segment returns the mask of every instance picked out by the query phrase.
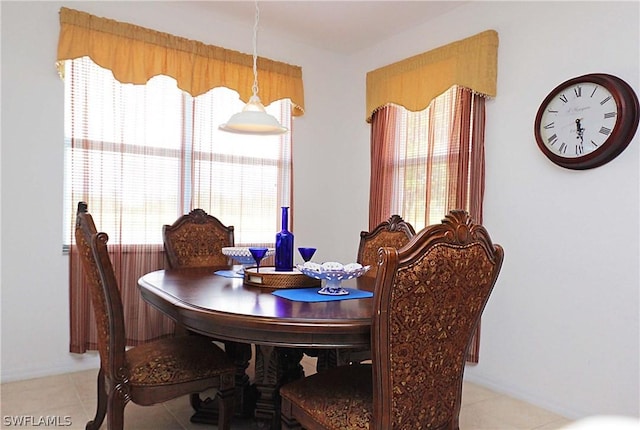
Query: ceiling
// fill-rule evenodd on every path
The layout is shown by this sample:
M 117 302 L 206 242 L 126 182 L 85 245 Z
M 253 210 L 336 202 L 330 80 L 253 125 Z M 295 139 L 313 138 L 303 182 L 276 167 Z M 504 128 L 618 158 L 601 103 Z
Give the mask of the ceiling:
M 275 1 L 265 0 L 259 2 L 259 30 L 287 37 L 312 46 L 339 53 L 348 54 L 366 48 L 403 31 L 408 28 L 424 23 L 450 11 L 470 1 L 433 1 L 429 0 L 399 1 L 328 1 L 324 0 L 306 1 Z M 217 17 L 224 16 L 228 19 L 247 25 L 248 31 L 252 31 L 255 13 L 255 5 L 253 1 L 238 0 L 234 1 L 200 1 L 192 3 L 204 13 L 211 14 Z

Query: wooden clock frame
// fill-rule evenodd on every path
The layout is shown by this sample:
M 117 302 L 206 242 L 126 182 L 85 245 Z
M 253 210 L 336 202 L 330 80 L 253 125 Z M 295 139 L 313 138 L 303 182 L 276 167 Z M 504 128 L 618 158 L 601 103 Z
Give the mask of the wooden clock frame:
M 640 110 L 638 98 L 633 89 L 624 81 L 616 76 L 600 73 L 594 73 L 572 78 L 562 83 L 552 90 L 541 104 L 537 112 L 534 124 L 534 132 L 537 145 L 546 157 L 556 164 L 569 169 L 580 170 L 598 167 L 616 158 L 629 144 L 633 138 L 637 129 L 640 116 Z M 557 97 L 566 89 L 574 85 L 583 83 L 585 84 L 594 83 L 607 89 L 613 97 L 617 106 L 617 118 L 616 123 L 607 139 L 594 151 L 579 157 L 562 157 L 548 149 L 540 132 L 542 126 L 541 121 L 544 112 L 553 99 Z

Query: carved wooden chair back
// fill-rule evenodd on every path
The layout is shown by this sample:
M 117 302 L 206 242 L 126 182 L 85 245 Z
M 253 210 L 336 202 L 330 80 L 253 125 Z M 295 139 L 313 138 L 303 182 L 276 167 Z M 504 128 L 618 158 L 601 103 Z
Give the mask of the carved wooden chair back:
M 229 258 L 222 253 L 222 247 L 234 247 L 234 227 L 225 225 L 215 217 L 208 214 L 203 209 L 194 209 L 188 214 L 181 216 L 171 225 L 163 225 L 163 240 L 168 262 L 170 268 L 182 268 L 223 266 L 230 263 Z
M 375 287 L 372 326 L 372 365 L 356 364 L 334 368 L 281 387 L 283 428 L 331 429 L 339 428 L 340 423 L 348 423 L 348 429 L 458 429 L 466 353 L 476 327 L 497 279 L 503 260 L 503 248 L 499 245 L 494 245 L 484 227 L 473 223 L 465 211 L 451 211 L 441 224 L 430 226 L 420 232 L 403 248 L 382 247 L 379 252 L 379 268 Z
M 122 302 L 111 261 L 106 249 L 108 238 L 107 233 L 98 233 L 92 217 L 87 211 L 87 204 L 81 201 L 78 205 L 75 232 L 75 237 L 79 255 L 83 264 L 83 269 L 85 273 L 86 284 L 89 289 L 94 312 L 97 330 L 98 348 L 102 369 L 109 376 L 115 374 L 117 370 L 126 367 L 125 358 L 125 328 Z
M 360 234 L 360 242 L 356 261 L 363 265 L 370 265 L 371 269 L 364 276 L 375 277 L 377 272 L 378 254 L 379 248 L 386 246 L 397 248 L 401 248 L 415 235 L 415 231 L 411 224 L 405 221 L 398 215 L 392 215 L 389 219 L 379 224 L 372 231 L 362 231 Z
M 204 391 L 216 387 L 219 400 L 219 427 L 228 429 L 233 414 L 235 385 L 234 379 L 235 367 L 223 350 L 204 337 L 194 336 L 172 337 L 126 349 L 124 313 L 119 289 L 107 248 L 108 234 L 97 231 L 92 216 L 87 212 L 87 203 L 79 202 L 77 212 L 75 231 L 76 244 L 92 302 L 97 329 L 100 366 L 97 383 L 98 387 L 98 398 L 95 418 L 87 423 L 87 430 L 98 430 L 106 417 L 108 429 L 121 430 L 124 424 L 124 407 L 129 401 L 145 406 L 163 402 L 174 398 Z
M 408 247 L 399 250 L 384 248 L 381 252 L 380 276 L 376 279 L 375 310 L 372 327 L 372 348 L 374 365 L 374 405 L 375 421 L 381 424 L 379 428 L 419 428 L 423 426 L 437 428 L 446 423 L 448 428 L 458 428 L 458 420 L 461 403 L 463 376 L 467 351 L 475 329 L 495 284 L 503 261 L 503 251 L 500 245 L 493 245 L 485 228 L 472 222 L 468 214 L 462 211 L 451 211 L 441 224 L 433 226 L 417 235 Z

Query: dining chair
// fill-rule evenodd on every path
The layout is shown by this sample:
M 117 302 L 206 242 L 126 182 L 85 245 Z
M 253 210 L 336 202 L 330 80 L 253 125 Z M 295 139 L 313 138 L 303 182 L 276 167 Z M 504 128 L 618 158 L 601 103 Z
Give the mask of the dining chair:
M 504 253 L 501 245 L 493 244 L 484 226 L 474 224 L 465 211 L 450 211 L 441 223 L 424 228 L 403 248 L 384 247 L 380 249 L 378 271 L 375 283 L 371 336 L 372 348 L 372 364 L 354 364 L 336 367 L 284 385 L 280 388 L 282 429 L 361 429 L 382 430 L 405 429 L 458 429 L 466 354 L 476 327 L 495 284 L 503 262 Z
M 187 214 L 180 216 L 172 225 L 164 225 L 162 231 L 164 246 L 170 268 L 187 268 L 225 266 L 230 263 L 229 257 L 222 254 L 222 247 L 234 247 L 234 227 L 225 225 L 217 218 L 198 208 L 191 211 Z
M 415 235 L 415 231 L 412 225 L 404 220 L 400 215 L 394 214 L 369 231 L 361 231 L 358 251 L 356 261 L 364 266 L 369 264 L 370 270 L 363 275 L 375 278 L 377 271 L 377 260 L 379 248 L 386 246 L 393 247 L 398 249 L 405 245 Z M 318 356 L 316 368 L 319 371 L 332 367 L 353 362 L 360 362 L 368 360 L 372 357 L 369 349 L 336 349 L 334 350 L 322 350 L 315 353 Z
M 172 225 L 164 225 L 162 229 L 163 242 L 169 269 L 179 269 L 217 267 L 226 266 L 232 264 L 228 256 L 222 253 L 222 247 L 231 247 L 235 246 L 234 226 L 226 226 L 217 218 L 209 214 L 199 207 L 181 216 Z M 246 416 L 252 413 L 250 407 L 256 394 L 250 384 L 250 379 L 246 372 L 252 355 L 252 345 L 210 338 L 224 344 L 224 350 L 236 365 L 236 413 Z M 197 393 L 191 396 L 192 407 L 196 410 L 201 409 L 202 401 Z M 178 322 L 175 333 L 188 333 Z
M 218 402 L 218 429 L 229 429 L 234 406 L 235 380 L 235 366 L 222 349 L 206 337 L 194 336 L 172 337 L 150 342 L 127 349 L 125 338 L 125 327 L 122 302 L 111 260 L 107 250 L 108 234 L 97 231 L 92 217 L 85 202 L 78 202 L 75 237 L 93 307 L 97 330 L 100 365 L 97 380 L 97 407 L 95 418 L 87 423 L 86 430 L 98 430 L 106 417 L 108 430 L 121 430 L 124 426 L 124 408 L 129 401 L 142 406 L 148 406 L 186 395 L 201 392 L 212 388 L 216 389 Z
M 369 231 L 362 231 L 360 234 L 360 241 L 356 261 L 363 265 L 370 265 L 371 269 L 363 276 L 375 277 L 377 273 L 378 252 L 379 248 L 386 246 L 400 249 L 416 234 L 412 225 L 404 220 L 400 215 L 394 214 L 388 219 L 380 223 L 373 229 Z

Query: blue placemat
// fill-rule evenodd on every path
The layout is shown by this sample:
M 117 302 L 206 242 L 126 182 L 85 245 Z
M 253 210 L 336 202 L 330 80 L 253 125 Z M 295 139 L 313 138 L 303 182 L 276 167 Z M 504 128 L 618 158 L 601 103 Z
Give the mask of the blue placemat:
M 219 270 L 215 272 L 213 272 L 217 275 L 229 278 L 242 278 L 245 276 L 242 274 L 237 273 L 235 270 Z
M 275 291 L 271 294 L 294 301 L 309 302 L 319 302 L 343 300 L 365 298 L 369 298 L 373 296 L 373 292 L 349 288 L 344 288 L 350 293 L 346 295 L 336 296 L 323 295 L 316 292 L 320 289 L 316 287 L 311 288 L 285 289 Z

